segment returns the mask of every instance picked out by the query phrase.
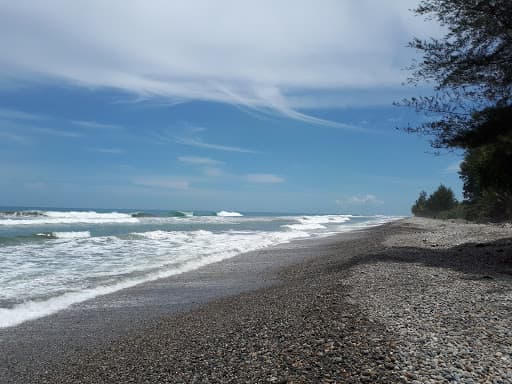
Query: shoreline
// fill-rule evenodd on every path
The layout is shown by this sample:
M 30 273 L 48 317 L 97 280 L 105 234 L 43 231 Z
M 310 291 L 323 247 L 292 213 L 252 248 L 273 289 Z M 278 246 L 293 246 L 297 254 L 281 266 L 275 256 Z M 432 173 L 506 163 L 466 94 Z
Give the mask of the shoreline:
M 307 239 L 242 255 L 180 275 L 117 292 L 76 309 L 18 326 L 12 334 L 0 333 L 2 347 L 0 378 L 8 382 L 52 383 L 105 382 L 239 382 L 423 382 L 478 381 L 485 377 L 499 377 L 505 382 L 512 377 L 511 359 L 512 323 L 510 312 L 512 285 L 511 227 L 484 226 L 419 219 L 404 219 L 397 222 L 322 239 Z M 498 337 L 480 340 L 478 330 L 482 323 Z M 478 350 L 469 350 L 467 338 L 482 345 Z M 478 315 L 470 315 L 476 304 Z
M 197 269 L 150 281 L 74 304 L 60 311 L 10 327 L 0 329 L 0 382 L 19 383 L 36 382 L 35 376 L 47 370 L 67 356 L 73 356 L 76 352 L 93 350 L 150 324 L 157 322 L 160 318 L 186 312 L 222 298 L 279 284 L 279 271 L 291 265 L 302 262 L 311 257 L 318 246 L 359 237 L 360 229 L 323 238 L 304 238 L 245 253 L 203 266 Z

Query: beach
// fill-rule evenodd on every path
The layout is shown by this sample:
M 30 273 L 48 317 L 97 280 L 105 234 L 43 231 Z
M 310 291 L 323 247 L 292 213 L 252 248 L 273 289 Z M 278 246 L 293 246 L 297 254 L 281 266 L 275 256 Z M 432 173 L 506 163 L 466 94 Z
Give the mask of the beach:
M 297 383 L 306 382 L 345 383 L 512 382 L 512 228 L 511 224 L 483 225 L 415 218 L 408 218 L 380 226 L 317 239 L 300 240 L 243 254 L 178 275 L 149 282 L 80 303 L 52 315 L 0 330 L 0 383 L 117 383 L 248 382 Z

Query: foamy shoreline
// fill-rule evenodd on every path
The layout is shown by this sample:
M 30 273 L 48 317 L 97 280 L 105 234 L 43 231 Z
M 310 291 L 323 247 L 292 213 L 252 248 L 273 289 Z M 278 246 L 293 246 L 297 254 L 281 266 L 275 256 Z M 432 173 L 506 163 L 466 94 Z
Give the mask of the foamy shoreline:
M 36 211 L 16 211 L 6 214 L 34 223 L 29 225 L 6 226 L 6 236 L 0 237 L 0 285 L 3 289 L 0 293 L 0 328 L 10 327 L 58 312 L 78 303 L 147 282 L 183 273 L 248 252 L 290 242 L 302 238 L 322 237 L 346 231 L 377 225 L 393 219 L 389 217 L 374 217 L 358 218 L 348 215 L 276 216 L 257 216 L 243 217 L 241 213 L 221 211 L 214 216 L 181 216 L 142 217 L 135 219 L 138 224 L 109 222 L 111 220 L 134 220 L 130 214 L 114 212 Z M 51 220 L 55 218 L 78 221 L 73 225 L 39 225 L 40 217 Z M 83 224 L 82 220 L 100 220 L 102 224 Z

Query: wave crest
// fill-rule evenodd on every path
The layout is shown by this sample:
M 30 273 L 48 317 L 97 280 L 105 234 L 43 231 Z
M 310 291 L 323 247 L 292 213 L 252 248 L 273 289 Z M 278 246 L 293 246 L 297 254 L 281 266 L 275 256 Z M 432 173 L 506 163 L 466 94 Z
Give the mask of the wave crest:
M 216 213 L 216 216 L 223 217 L 241 217 L 244 215 L 238 212 L 230 211 L 220 211 Z
M 0 220 L 0 225 L 32 225 L 55 224 L 75 224 L 80 223 L 91 224 L 114 223 L 137 223 L 140 221 L 129 214 L 114 212 L 102 213 L 94 211 L 16 211 L 16 214 L 9 216 L 3 216 Z

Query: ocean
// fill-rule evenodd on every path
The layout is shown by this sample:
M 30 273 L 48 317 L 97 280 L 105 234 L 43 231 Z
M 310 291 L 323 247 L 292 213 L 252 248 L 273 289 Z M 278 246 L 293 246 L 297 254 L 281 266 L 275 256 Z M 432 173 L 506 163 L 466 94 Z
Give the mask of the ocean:
M 8 327 L 51 314 L 77 303 L 141 283 L 185 272 L 247 252 L 300 239 L 323 237 L 378 225 L 397 219 L 391 216 L 315 215 L 293 215 L 244 213 L 223 211 L 215 212 L 100 210 L 0 208 L 0 328 Z

